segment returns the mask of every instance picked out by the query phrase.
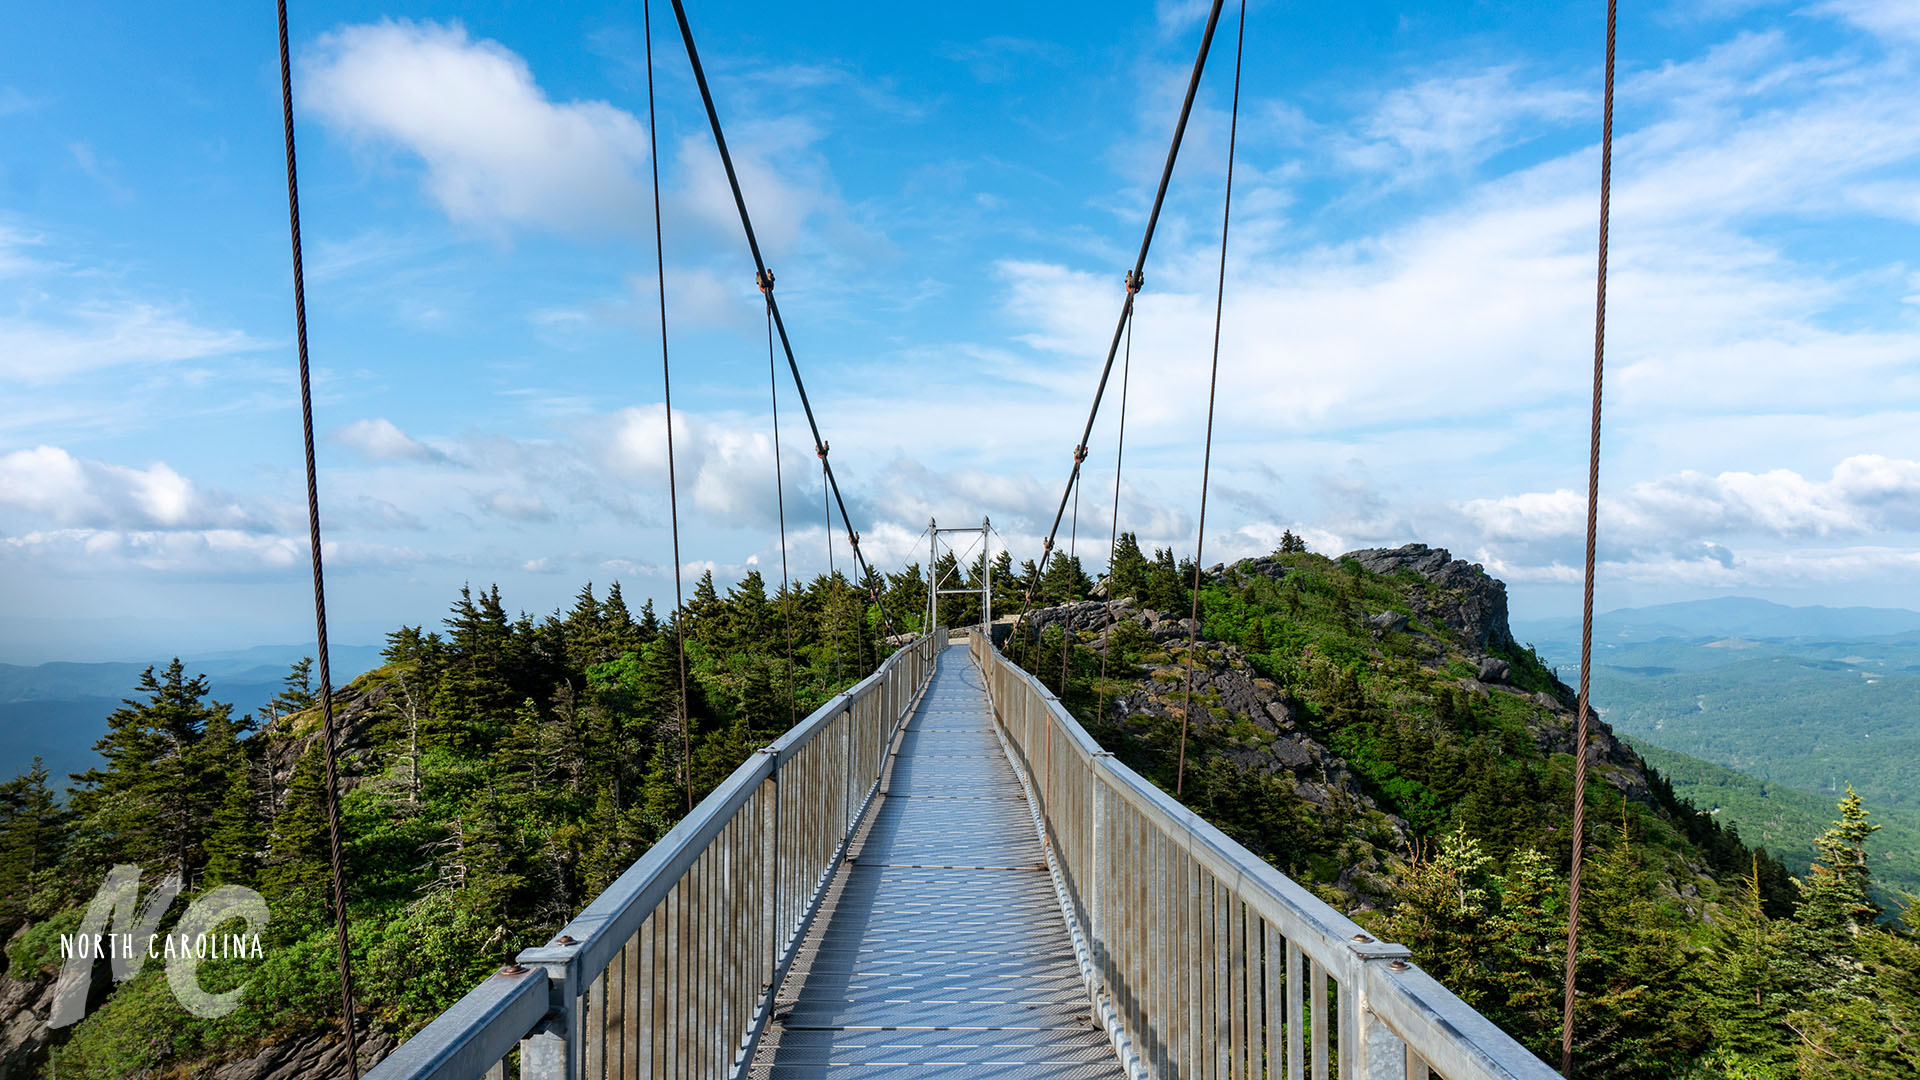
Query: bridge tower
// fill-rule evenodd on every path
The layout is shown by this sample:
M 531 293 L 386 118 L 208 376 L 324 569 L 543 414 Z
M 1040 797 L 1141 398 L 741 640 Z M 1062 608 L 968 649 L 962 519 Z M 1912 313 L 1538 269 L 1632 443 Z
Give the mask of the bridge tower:
M 925 626 L 931 627 L 937 624 L 937 598 L 941 595 L 969 595 L 977 591 L 980 597 L 981 623 L 982 631 L 990 636 L 992 621 L 992 561 L 990 548 L 991 526 L 989 518 L 983 517 L 981 526 L 940 528 L 936 519 L 930 519 L 928 528 L 929 544 L 929 560 L 927 566 L 928 595 Z M 942 534 L 954 534 L 959 533 L 979 533 L 984 572 L 979 587 L 941 589 L 944 579 L 936 581 L 935 571 Z M 956 573 L 961 572 L 958 553 L 950 543 L 947 548 L 956 554 Z

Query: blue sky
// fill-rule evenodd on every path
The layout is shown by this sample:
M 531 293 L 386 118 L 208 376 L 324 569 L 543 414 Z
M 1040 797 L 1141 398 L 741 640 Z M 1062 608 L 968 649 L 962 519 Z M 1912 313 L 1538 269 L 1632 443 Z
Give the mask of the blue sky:
M 499 582 L 511 607 L 550 611 L 587 581 L 670 597 L 639 7 L 294 3 L 293 27 L 311 330 L 332 612 L 341 640 L 373 641 L 398 622 L 435 622 L 461 583 Z M 1510 581 L 1519 614 L 1576 610 L 1591 334 L 1603 4 L 1251 5 L 1207 552 L 1220 558 L 1266 551 L 1289 526 L 1326 552 L 1416 540 L 1447 546 Z M 0 661 L 105 658 L 298 640 L 310 632 L 273 14 L 269 5 L 68 4 L 11 11 L 0 79 Z M 1020 559 L 1035 554 L 1064 480 L 1205 12 L 1188 4 L 870 6 L 828 20 L 807 6 L 743 3 L 690 9 L 816 409 L 868 552 L 889 569 L 913 554 L 924 521 L 994 519 Z M 1738 593 L 1789 601 L 1920 606 L 1920 8 L 1892 0 L 1792 4 L 1701 0 L 1626 7 L 1620 37 L 1601 606 Z M 668 277 L 688 574 L 778 568 L 765 325 L 747 257 L 667 8 L 656 11 Z M 1121 522 L 1150 542 L 1192 549 L 1231 68 L 1227 51 L 1210 67 L 1138 308 Z M 826 563 L 819 479 L 790 385 L 781 385 L 782 444 L 795 571 Z M 1095 436 L 1081 511 L 1082 555 L 1104 557 L 1116 398 Z

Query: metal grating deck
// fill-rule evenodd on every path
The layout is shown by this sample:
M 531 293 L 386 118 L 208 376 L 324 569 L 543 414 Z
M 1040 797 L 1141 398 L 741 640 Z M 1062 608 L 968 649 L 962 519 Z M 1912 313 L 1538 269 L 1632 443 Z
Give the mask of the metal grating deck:
M 885 1075 L 1060 1080 L 1123 1080 L 1124 1074 L 1106 1034 L 1094 1019 L 1029 806 L 996 735 L 984 685 L 963 644 L 946 648 L 931 684 L 905 729 L 875 801 L 832 883 L 783 984 L 751 1070 L 756 1080 L 814 1080 Z

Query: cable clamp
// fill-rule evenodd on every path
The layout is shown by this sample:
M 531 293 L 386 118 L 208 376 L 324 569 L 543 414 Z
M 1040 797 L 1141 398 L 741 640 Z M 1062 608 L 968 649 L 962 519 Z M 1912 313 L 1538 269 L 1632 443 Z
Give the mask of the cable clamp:
M 1050 552 L 1054 544 L 1053 538 L 1048 538 L 1043 545 L 1043 553 Z
M 1129 270 L 1126 275 L 1125 281 L 1127 293 L 1131 295 L 1139 292 L 1143 285 L 1143 276 L 1138 272 Z
M 824 461 L 828 456 L 830 448 L 830 443 L 823 441 L 816 446 L 816 456 L 820 459 Z
M 859 534 L 856 532 L 851 532 L 849 542 L 851 547 L 857 549 L 859 545 Z
M 756 273 L 756 283 L 763 294 L 770 294 L 774 288 L 775 280 L 772 270 L 768 268 Z
M 1084 445 L 1078 445 L 1074 451 L 1074 461 L 1076 465 L 1082 464 L 1086 459 L 1088 452 L 1088 448 Z

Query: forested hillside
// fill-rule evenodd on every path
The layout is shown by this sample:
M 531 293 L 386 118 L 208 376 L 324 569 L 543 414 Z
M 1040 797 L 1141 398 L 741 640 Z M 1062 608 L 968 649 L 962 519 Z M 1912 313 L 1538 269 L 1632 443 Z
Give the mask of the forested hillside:
M 1474 567 L 1418 545 L 1326 559 L 1289 540 L 1279 553 L 1205 574 L 1184 800 L 1255 851 L 1386 937 L 1409 944 L 1421 964 L 1481 1011 L 1557 1065 L 1574 751 L 1572 693 L 1507 629 L 1504 587 Z M 1801 879 L 1674 795 L 1670 784 L 1599 724 L 1594 738 L 1577 1022 L 1581 1077 L 1912 1077 L 1920 1067 L 1920 949 L 1902 912 L 1884 912 L 1871 901 L 1867 851 L 1878 844 L 1867 810 L 1856 797 L 1828 810 L 1832 827 L 1804 838 L 1816 860 Z M 1192 571 L 1164 550 L 1147 559 L 1129 537 L 1117 553 L 1110 596 L 1043 610 L 1015 632 L 1008 647 L 1127 763 L 1172 791 L 1184 697 Z
M 1835 799 L 1754 777 L 1635 738 L 1628 742 L 1670 781 L 1676 793 L 1725 822 L 1737 822 L 1744 838 L 1768 847 L 1795 873 L 1804 873 L 1817 857 L 1813 842 L 1833 815 Z M 1884 905 L 1898 905 L 1902 892 L 1920 892 L 1920 811 L 1876 805 L 1873 818 L 1880 826 L 1869 858 L 1878 900 Z
M 689 727 L 682 732 L 673 626 L 588 587 L 568 611 L 510 617 L 498 590 L 462 591 L 440 630 L 404 626 L 390 635 L 383 664 L 338 692 L 353 967 L 368 1044 L 378 1053 L 417 1029 L 521 947 L 545 939 L 753 749 L 875 666 L 886 647 L 877 606 L 842 576 L 819 578 L 782 596 L 752 575 L 723 595 L 705 578 L 686 610 Z M 1251 848 L 1385 936 L 1409 944 L 1427 969 L 1538 1052 L 1557 1047 L 1573 745 L 1570 691 L 1507 630 L 1504 588 L 1474 567 L 1419 546 L 1328 560 L 1289 539 L 1279 553 L 1205 574 L 1185 800 Z M 110 1077 L 205 1074 L 223 1080 L 340 1074 L 324 805 L 310 673 L 297 666 L 276 699 L 247 712 L 210 699 L 205 681 L 177 662 L 145 672 L 62 805 L 59 780 L 36 768 L 0 789 L 0 934 L 9 938 L 0 996 L 0 1076 Z M 1869 900 L 1872 823 L 1856 799 L 1814 843 L 1817 861 L 1802 879 L 1689 805 L 1602 725 L 1594 742 L 1579 1028 L 1584 1077 L 1910 1077 L 1920 1060 L 1920 950 L 1898 919 Z M 1077 560 L 1056 559 L 1034 590 L 1042 606 L 1006 642 L 1126 762 L 1171 790 L 1183 697 L 1192 568 L 1162 550 L 1149 558 L 1127 537 L 1100 596 Z M 242 1008 L 221 1020 L 196 1020 L 174 1002 L 158 964 L 114 988 L 101 969 L 86 1019 L 56 1033 L 45 1027 L 59 945 L 114 862 L 138 862 L 149 884 L 173 871 L 188 881 L 181 902 L 229 881 L 260 889 L 272 912 L 263 959 L 207 963 L 209 989 L 246 981 Z M 915 629 L 926 598 L 919 566 L 876 584 L 899 629 Z M 1000 557 L 993 574 L 998 610 L 1016 611 L 1034 569 Z M 940 617 L 954 626 L 978 617 L 977 598 L 944 596 Z M 955 567 L 947 555 L 938 570 L 978 583 L 986 566 Z
M 756 573 L 723 595 L 704 577 L 686 613 L 689 730 L 681 732 L 674 632 L 647 607 L 631 613 L 616 586 L 603 597 L 583 588 L 572 608 L 546 617 L 510 616 L 497 589 L 461 592 L 441 630 L 405 626 L 390 634 L 384 664 L 337 691 L 354 980 L 367 1042 L 378 1053 L 421 1026 L 524 946 L 540 942 L 618 874 L 749 753 L 876 666 L 883 647 L 877 609 L 839 574 L 772 596 Z M 289 672 L 283 692 L 249 713 L 210 698 L 207 681 L 177 662 L 149 669 L 108 723 L 93 769 L 75 778 L 64 807 L 54 796 L 62 781 L 38 766 L 0 788 L 0 940 L 7 940 L 5 980 L 0 980 L 0 1076 L 121 1077 L 199 1074 L 209 1062 L 227 1062 L 225 1077 L 345 1075 L 334 1044 L 338 1001 L 317 709 L 308 664 Z M 137 863 L 147 886 L 176 871 L 188 885 L 172 911 L 223 883 L 247 884 L 265 894 L 271 916 L 261 960 L 210 960 L 201 981 L 215 992 L 244 979 L 248 988 L 240 1009 L 218 1020 L 196 1019 L 177 1004 L 157 963 L 115 988 L 101 965 L 85 1020 L 55 1033 L 46 1028 L 62 932 L 73 933 L 108 867 Z M 890 584 L 889 604 L 916 614 L 925 600 L 916 566 Z

